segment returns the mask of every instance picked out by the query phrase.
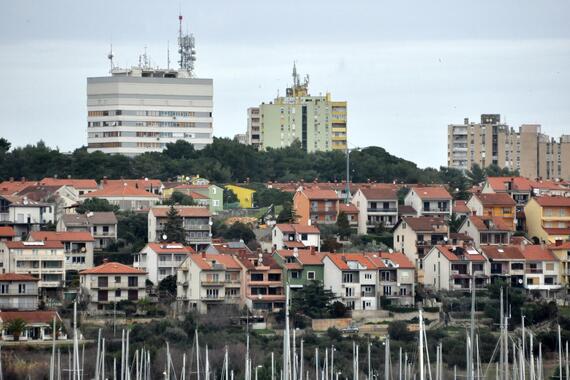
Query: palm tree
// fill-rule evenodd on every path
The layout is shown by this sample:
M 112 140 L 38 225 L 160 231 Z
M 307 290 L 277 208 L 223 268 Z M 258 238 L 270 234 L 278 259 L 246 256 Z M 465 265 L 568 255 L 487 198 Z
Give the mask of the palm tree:
M 19 341 L 19 339 L 21 335 L 25 330 L 27 325 L 27 323 L 24 319 L 20 318 L 16 318 L 8 322 L 7 327 L 7 329 L 6 327 L 8 333 L 13 336 L 14 340 L 15 341 Z

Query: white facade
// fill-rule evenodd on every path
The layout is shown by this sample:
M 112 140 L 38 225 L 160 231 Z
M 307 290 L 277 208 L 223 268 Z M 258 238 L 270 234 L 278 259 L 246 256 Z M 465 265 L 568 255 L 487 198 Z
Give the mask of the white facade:
M 375 227 L 376 225 L 381 224 L 388 228 L 394 227 L 398 220 L 398 199 L 396 193 L 394 198 L 385 197 L 380 195 L 381 192 L 363 190 L 359 189 L 354 195 L 351 201 L 359 210 L 358 217 L 358 234 L 367 234 L 368 230 Z M 380 193 L 373 197 L 371 196 L 375 193 Z
M 0 276 L 0 310 L 37 310 L 38 306 L 38 280 L 30 276 L 24 275 L 5 274 Z
M 260 143 L 261 130 L 260 129 L 261 125 L 260 118 L 260 111 L 259 107 L 251 107 L 247 109 L 247 126 L 246 143 L 255 147 L 258 148 Z
M 167 244 L 149 243 L 136 255 L 133 263 L 133 267 L 144 271 L 148 273 L 148 279 L 156 285 L 167 277 L 176 275 L 179 267 L 191 252 L 190 249 L 181 244 Z
M 105 153 L 121 154 L 132 156 L 153 151 L 162 151 L 168 143 L 184 140 L 193 144 L 196 149 L 200 149 L 213 142 L 213 79 L 191 78 L 187 71 L 133 68 L 128 70 L 114 69 L 110 77 L 95 77 L 87 79 L 88 137 L 88 152 L 100 150 Z
M 286 247 L 287 243 L 296 242 L 302 243 L 305 246 L 296 248 L 315 247 L 317 251 L 320 251 L 320 231 L 315 227 L 301 225 L 291 224 L 282 225 L 278 224 L 272 229 L 272 249 L 279 250 L 289 248 L 291 247 Z

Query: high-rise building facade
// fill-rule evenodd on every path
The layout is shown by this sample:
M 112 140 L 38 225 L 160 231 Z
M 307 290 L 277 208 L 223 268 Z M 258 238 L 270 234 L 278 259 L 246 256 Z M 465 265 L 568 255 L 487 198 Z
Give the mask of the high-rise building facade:
M 133 156 L 147 152 L 162 151 L 167 144 L 182 140 L 192 143 L 197 150 L 213 142 L 213 79 L 195 78 L 193 71 L 193 63 L 195 59 L 194 40 L 191 35 L 183 35 L 181 29 L 179 37 L 180 67 L 176 69 L 161 69 L 151 66 L 145 54 L 139 61 L 139 65 L 126 69 L 113 66 L 113 53 L 108 54 L 111 61 L 111 76 L 87 78 L 87 108 L 88 152 L 101 151 L 105 153 Z
M 481 115 L 481 123 L 470 123 L 466 117 L 463 124 L 448 124 L 448 167 L 464 170 L 469 170 L 475 163 L 483 168 L 493 165 L 519 171 L 520 175 L 528 178 L 561 179 L 570 179 L 570 135 L 563 135 L 557 140 L 542 133 L 540 124 L 522 124 L 517 131 L 500 120 L 500 115 L 494 114 L 490 115 Z
M 345 150 L 347 146 L 347 101 L 333 101 L 330 94 L 315 96 L 310 95 L 308 89 L 308 76 L 301 82 L 294 66 L 293 71 L 293 86 L 286 89 L 286 96 L 277 97 L 271 102 L 262 104 L 258 107 L 248 108 L 248 143 L 256 145 L 263 150 L 269 148 L 285 148 L 298 141 L 307 152 L 341 150 Z

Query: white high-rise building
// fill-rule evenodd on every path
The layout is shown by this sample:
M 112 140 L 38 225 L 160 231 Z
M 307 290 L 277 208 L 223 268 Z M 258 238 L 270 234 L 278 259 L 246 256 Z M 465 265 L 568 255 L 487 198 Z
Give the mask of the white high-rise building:
M 151 66 L 146 54 L 142 56 L 138 66 L 127 69 L 118 68 L 113 65 L 113 53 L 108 54 L 111 64 L 111 75 L 104 77 L 92 77 L 87 79 L 88 141 L 88 151 L 93 152 L 98 150 L 107 153 L 132 156 L 153 151 L 162 151 L 168 143 L 184 140 L 193 144 L 197 150 L 213 142 L 213 79 L 195 78 L 193 71 L 193 63 L 195 59 L 194 40 L 191 35 L 183 35 L 181 25 L 179 39 L 181 56 L 178 69 L 161 69 Z

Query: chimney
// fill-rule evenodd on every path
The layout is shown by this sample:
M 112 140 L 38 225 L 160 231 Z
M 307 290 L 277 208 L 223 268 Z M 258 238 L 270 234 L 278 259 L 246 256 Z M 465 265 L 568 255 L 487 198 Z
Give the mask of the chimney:
M 201 252 L 202 259 L 203 257 L 205 260 L 206 256 L 206 252 Z
M 563 242 L 561 239 L 557 239 L 555 242 L 555 246 L 561 246 Z
M 104 264 L 109 262 L 109 259 L 108 258 L 104 258 L 103 261 Z
M 9 177 L 9 182 L 14 182 L 14 177 Z
M 107 185 L 108 181 L 108 177 L 106 176 L 104 176 L 102 181 L 103 183 L 103 185 Z
M 314 246 L 310 246 L 309 248 L 310 252 L 311 255 L 315 255 L 315 248 Z

